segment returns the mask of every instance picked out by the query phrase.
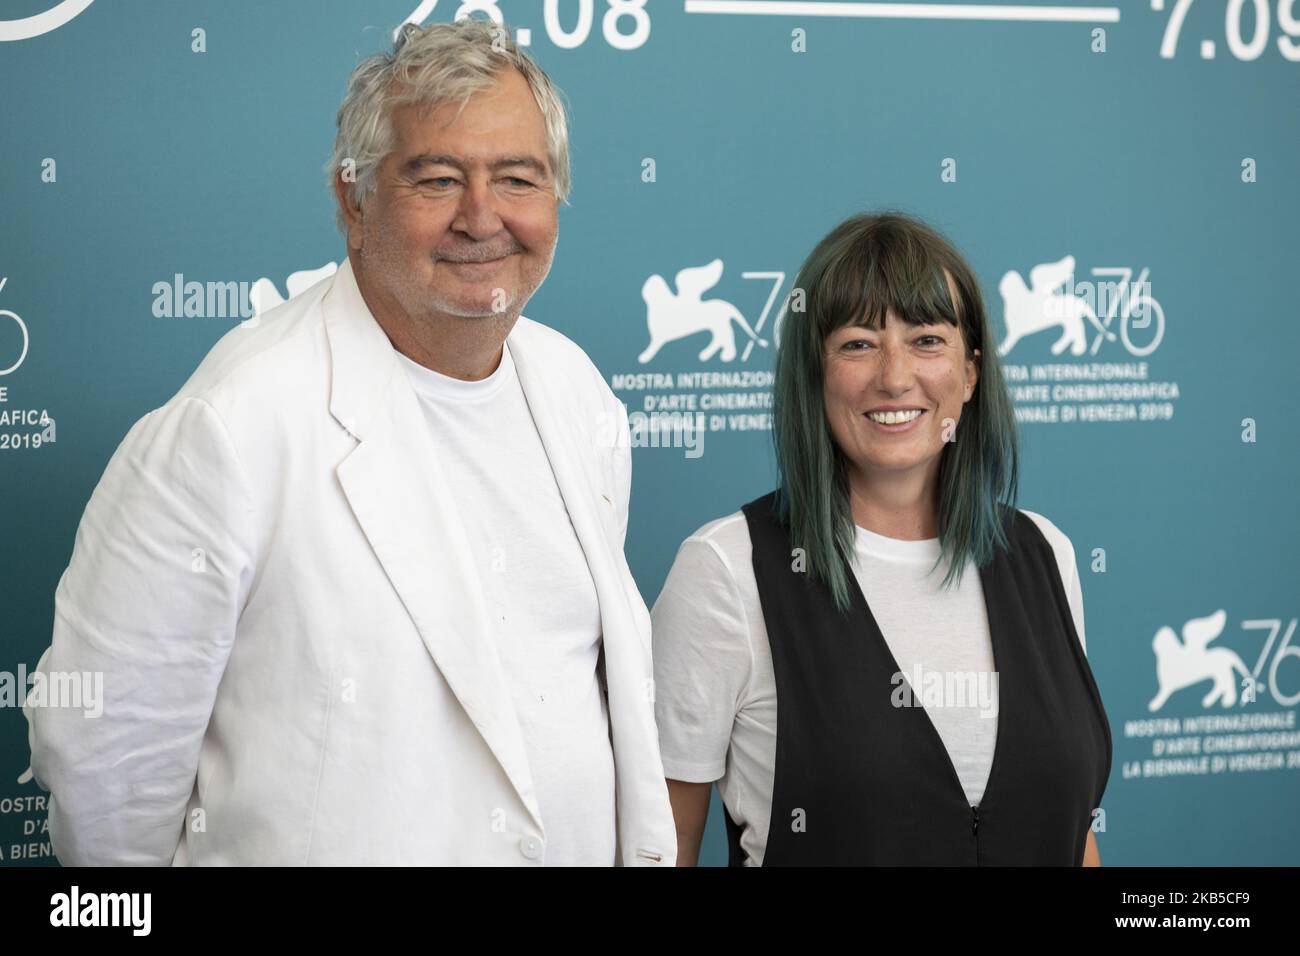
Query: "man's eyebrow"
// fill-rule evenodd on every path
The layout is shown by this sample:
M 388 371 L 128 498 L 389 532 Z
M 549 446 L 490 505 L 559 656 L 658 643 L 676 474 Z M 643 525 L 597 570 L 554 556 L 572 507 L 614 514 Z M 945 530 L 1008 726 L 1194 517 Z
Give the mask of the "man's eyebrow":
M 441 165 L 461 169 L 465 168 L 464 162 L 456 156 L 429 154 L 425 153 L 414 156 L 403 164 L 403 169 L 410 174 L 428 166 Z M 547 175 L 548 171 L 545 163 L 532 156 L 508 156 L 493 160 L 488 167 L 493 171 L 505 168 L 528 168 L 542 176 Z

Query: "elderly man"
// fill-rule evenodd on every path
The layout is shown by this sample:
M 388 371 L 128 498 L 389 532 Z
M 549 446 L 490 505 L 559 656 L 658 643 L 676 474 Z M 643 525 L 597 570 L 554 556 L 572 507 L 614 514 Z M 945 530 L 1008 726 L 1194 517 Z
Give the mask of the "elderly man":
M 50 834 L 59 859 L 71 864 L 674 864 L 675 836 L 654 727 L 649 617 L 622 554 L 631 477 L 626 415 L 589 359 L 565 336 L 520 314 L 550 269 L 569 175 L 565 112 L 549 78 L 490 23 L 403 28 L 392 53 L 366 59 L 353 73 L 340 113 L 331 171 L 349 258 L 335 275 L 219 342 L 174 399 L 137 422 L 111 460 L 88 505 L 56 597 L 54 640 L 39 664 L 43 673 L 104 672 L 102 716 L 29 705 L 34 775 L 50 792 Z

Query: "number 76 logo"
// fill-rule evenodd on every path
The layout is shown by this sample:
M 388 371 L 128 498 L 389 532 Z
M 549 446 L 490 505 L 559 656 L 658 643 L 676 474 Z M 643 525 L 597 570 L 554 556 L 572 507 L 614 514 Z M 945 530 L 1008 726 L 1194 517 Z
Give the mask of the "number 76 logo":
M 27 355 L 29 343 L 29 337 L 27 327 L 21 318 L 11 311 L 0 309 L 0 320 L 11 319 L 17 324 L 21 334 L 22 344 L 21 350 L 17 360 L 7 367 L 0 368 L 0 376 L 5 376 L 15 371 L 21 366 Z M 0 292 L 7 282 L 7 277 L 2 277 L 0 281 Z M 3 362 L 3 357 L 0 357 L 0 362 Z

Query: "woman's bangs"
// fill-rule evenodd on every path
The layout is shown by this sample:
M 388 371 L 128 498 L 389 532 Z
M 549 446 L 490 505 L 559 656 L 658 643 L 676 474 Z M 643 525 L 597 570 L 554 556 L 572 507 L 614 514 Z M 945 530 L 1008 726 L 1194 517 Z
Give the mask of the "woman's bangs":
M 818 292 L 817 315 L 822 338 L 841 328 L 852 325 L 882 331 L 887 314 L 891 312 L 909 326 L 944 323 L 955 327 L 960 324 L 952 302 L 943 269 L 935 262 L 909 262 L 901 255 L 873 255 L 879 249 L 859 249 L 853 255 L 842 258 L 824 273 Z

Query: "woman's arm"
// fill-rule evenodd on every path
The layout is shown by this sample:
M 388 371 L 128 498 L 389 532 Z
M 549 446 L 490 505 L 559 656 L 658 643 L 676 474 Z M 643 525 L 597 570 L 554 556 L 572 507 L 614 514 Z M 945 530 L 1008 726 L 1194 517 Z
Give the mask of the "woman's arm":
M 666 779 L 676 829 L 678 849 L 676 865 L 680 867 L 692 867 L 697 865 L 702 836 L 705 828 L 713 783 L 697 783 Z
M 1082 865 L 1086 867 L 1093 866 L 1098 867 L 1102 866 L 1095 837 L 1095 833 L 1090 830 L 1087 837 L 1084 857 Z M 679 840 L 680 838 L 680 824 L 679 826 Z
M 732 731 L 747 694 L 753 661 L 746 613 L 725 555 L 717 544 L 697 533 L 683 543 L 651 613 L 655 678 L 654 699 L 662 762 L 677 834 L 679 866 L 697 866 L 702 835 L 705 829 L 712 786 L 725 776 Z

